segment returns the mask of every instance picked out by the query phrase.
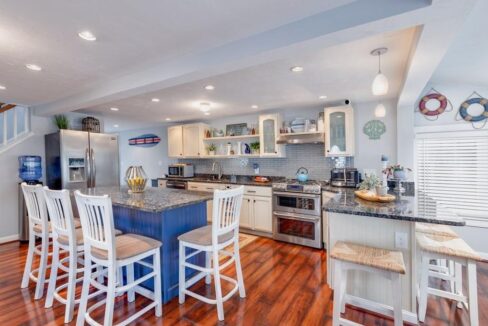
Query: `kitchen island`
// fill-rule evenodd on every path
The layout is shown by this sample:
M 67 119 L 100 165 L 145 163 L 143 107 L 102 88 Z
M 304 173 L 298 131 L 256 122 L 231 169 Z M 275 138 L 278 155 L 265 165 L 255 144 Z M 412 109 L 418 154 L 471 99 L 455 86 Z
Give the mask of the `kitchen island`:
M 431 223 L 458 226 L 462 226 L 466 223 L 450 210 L 440 205 L 433 199 L 423 193 L 410 196 L 400 195 L 390 192 L 398 197 L 392 203 L 378 203 L 366 201 L 355 196 L 353 189 L 324 188 L 330 199 L 323 206 L 325 221 L 328 225 L 327 230 L 327 248 L 331 250 L 337 241 L 346 241 L 369 246 L 401 251 L 406 267 L 406 274 L 401 276 L 402 284 L 402 298 L 404 317 L 404 321 L 417 324 L 416 304 L 417 282 L 418 267 L 420 262 L 417 253 L 415 235 L 415 222 Z M 371 301 L 378 302 L 391 307 L 393 300 L 389 281 L 379 276 L 358 271 L 350 271 L 348 275 L 347 302 L 351 304 L 368 310 L 387 315 L 386 310 Z M 334 262 L 330 260 L 328 249 L 328 255 L 327 282 L 334 289 L 333 278 Z
M 109 195 L 112 199 L 115 227 L 125 233 L 135 233 L 156 239 L 162 242 L 161 252 L 161 262 L 162 284 L 163 303 L 167 302 L 178 294 L 178 273 L 179 249 L 177 237 L 182 234 L 207 224 L 206 209 L 206 201 L 211 200 L 214 196 L 210 193 L 192 192 L 184 190 L 148 188 L 144 193 L 130 194 L 127 188 L 111 187 L 101 187 L 103 188 L 80 189 L 82 193 L 90 195 Z M 150 271 L 146 267 L 135 264 L 135 276 L 140 277 Z M 204 266 L 205 258 L 202 254 L 194 257 L 193 263 Z M 153 282 L 152 278 L 141 285 L 153 291 Z

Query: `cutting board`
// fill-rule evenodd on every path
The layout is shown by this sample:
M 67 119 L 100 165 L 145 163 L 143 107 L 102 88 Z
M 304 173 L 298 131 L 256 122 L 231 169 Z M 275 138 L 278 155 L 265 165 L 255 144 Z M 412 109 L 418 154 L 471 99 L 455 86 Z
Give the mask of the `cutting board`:
M 368 201 L 386 203 L 394 201 L 396 198 L 396 196 L 388 194 L 384 196 L 379 196 L 367 190 L 357 190 L 359 191 L 355 191 L 355 195 L 360 198 Z

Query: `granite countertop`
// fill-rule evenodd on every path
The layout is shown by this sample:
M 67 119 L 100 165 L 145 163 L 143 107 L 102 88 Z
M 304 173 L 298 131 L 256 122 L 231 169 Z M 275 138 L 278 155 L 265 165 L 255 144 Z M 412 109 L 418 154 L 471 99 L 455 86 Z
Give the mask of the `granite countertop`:
M 94 195 L 98 195 L 98 196 L 107 194 L 111 197 L 113 205 L 125 207 L 153 213 L 159 213 L 167 210 L 189 205 L 211 200 L 214 197 L 212 193 L 199 192 L 183 190 L 162 188 L 155 188 L 147 187 L 143 193 L 129 194 L 127 187 L 98 187 L 97 188 L 85 189 L 79 189 L 83 194 Z
M 209 174 L 198 174 L 193 177 L 189 178 L 169 177 L 163 177 L 157 179 L 168 180 L 180 180 L 192 182 L 214 183 L 243 185 L 258 186 L 271 187 L 274 182 L 278 182 L 286 179 L 283 177 L 275 177 L 267 176 L 271 180 L 268 182 L 255 182 L 253 176 L 239 175 L 236 176 L 236 181 L 231 183 L 231 176 L 227 175 L 223 175 L 222 179 L 216 179 L 215 175 Z
M 389 192 L 398 198 L 390 203 L 379 203 L 367 201 L 356 197 L 354 193 L 356 189 L 344 188 L 337 188 L 328 186 L 323 189 L 325 191 L 334 192 L 337 194 L 323 205 L 323 210 L 329 212 L 348 214 L 370 217 L 391 219 L 407 221 L 461 226 L 465 225 L 465 221 L 457 215 L 451 210 L 442 206 L 433 199 L 420 191 L 415 195 L 410 196 L 402 195 L 393 192 Z

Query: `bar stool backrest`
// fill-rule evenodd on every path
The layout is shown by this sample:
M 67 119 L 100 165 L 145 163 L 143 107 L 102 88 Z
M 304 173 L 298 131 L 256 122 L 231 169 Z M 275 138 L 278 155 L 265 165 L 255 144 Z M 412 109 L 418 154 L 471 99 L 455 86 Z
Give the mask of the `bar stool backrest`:
M 61 190 L 50 190 L 47 186 L 43 188 L 44 190 L 44 195 L 48 212 L 51 222 L 52 230 L 56 237 L 64 236 L 71 242 L 76 240 L 75 231 L 75 223 L 72 208 L 69 191 L 65 189 Z
M 107 256 L 109 261 L 113 261 L 116 259 L 114 245 L 115 247 L 115 237 L 112 204 L 111 199 L 108 195 L 96 196 L 84 195 L 78 189 L 75 193 L 76 202 L 79 212 L 82 228 L 85 248 L 85 252 L 91 252 L 93 248 L 107 251 Z
M 233 189 L 223 190 L 215 190 L 214 194 L 213 205 L 212 228 L 212 240 L 214 244 L 218 244 L 218 236 L 236 230 L 238 231 L 241 207 L 244 191 L 244 185 Z
M 41 185 L 29 185 L 25 183 L 22 183 L 21 186 L 23 192 L 28 214 L 30 228 L 31 232 L 35 225 L 40 226 L 42 231 L 49 233 L 49 224 L 43 189 Z

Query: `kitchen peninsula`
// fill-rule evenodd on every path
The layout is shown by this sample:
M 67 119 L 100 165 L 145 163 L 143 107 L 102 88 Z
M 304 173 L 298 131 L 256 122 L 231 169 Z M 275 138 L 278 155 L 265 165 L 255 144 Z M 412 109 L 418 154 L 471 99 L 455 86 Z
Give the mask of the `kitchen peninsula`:
M 161 263 L 162 283 L 163 303 L 167 302 L 178 294 L 178 236 L 189 231 L 207 225 L 206 201 L 212 199 L 213 195 L 208 193 L 194 192 L 172 189 L 147 188 L 143 193 L 130 194 L 127 188 L 111 187 L 99 187 L 101 188 L 79 189 L 82 193 L 90 195 L 109 195 L 112 200 L 115 227 L 125 233 L 132 233 L 146 236 L 162 241 L 161 254 Z M 134 272 L 137 278 L 146 273 L 149 269 L 136 263 Z M 204 256 L 195 256 L 193 263 L 204 265 Z M 152 279 L 143 283 L 143 286 L 153 290 L 153 285 Z
M 430 223 L 457 226 L 464 226 L 465 222 L 450 210 L 445 208 L 434 200 L 422 192 L 409 196 L 389 192 L 398 197 L 392 203 L 379 203 L 366 201 L 355 196 L 354 189 L 341 189 L 329 187 L 324 189 L 328 194 L 329 202 L 324 202 L 323 211 L 328 225 L 327 248 L 332 248 L 337 241 L 345 241 L 373 247 L 402 251 L 407 273 L 401 276 L 402 288 L 403 317 L 405 321 L 416 324 L 417 320 L 416 308 L 417 278 L 417 272 L 420 264 L 416 246 L 415 233 L 415 222 Z M 393 300 L 389 286 L 384 286 L 384 279 L 379 275 L 357 271 L 350 271 L 348 284 L 346 301 L 351 304 L 386 315 L 385 310 L 371 304 L 371 302 L 380 302 L 391 307 Z M 330 260 L 329 249 L 327 260 L 330 264 L 327 273 L 327 282 L 334 289 L 333 279 L 334 260 Z

